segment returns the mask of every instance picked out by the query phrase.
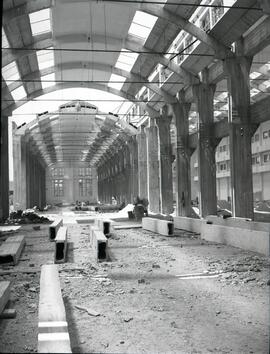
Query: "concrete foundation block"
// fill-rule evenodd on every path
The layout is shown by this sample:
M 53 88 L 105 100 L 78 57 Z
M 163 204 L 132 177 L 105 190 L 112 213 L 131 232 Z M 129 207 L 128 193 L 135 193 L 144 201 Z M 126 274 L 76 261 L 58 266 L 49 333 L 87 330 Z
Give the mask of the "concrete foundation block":
M 4 243 L 0 246 L 0 264 L 9 264 L 16 265 L 18 262 L 22 251 L 26 242 L 25 241 L 25 237 L 21 235 L 17 235 L 19 236 L 15 236 L 7 238 Z
M 90 242 L 91 246 L 94 250 L 97 261 L 102 260 L 107 260 L 108 258 L 108 242 L 107 238 L 101 230 L 95 227 L 91 227 L 91 231 Z
M 269 232 L 252 230 L 234 227 L 225 226 L 221 225 L 209 224 L 204 220 L 201 225 L 201 238 L 210 241 L 224 244 L 236 247 L 243 248 L 241 249 L 257 252 L 262 254 L 266 256 L 270 256 L 269 244 L 270 246 L 270 239 Z
M 67 249 L 67 227 L 60 226 L 60 227 L 58 230 L 55 240 L 55 246 L 54 259 L 54 263 L 63 263 L 66 261 Z
M 111 220 L 107 219 L 97 218 L 99 219 L 95 219 L 95 224 L 104 234 L 105 235 L 109 235 L 111 234 L 113 222 Z
M 207 222 L 212 222 L 213 224 L 225 226 L 241 228 L 251 230 L 268 232 L 270 235 L 270 223 L 259 222 L 255 222 L 250 219 L 243 218 L 237 217 L 230 217 L 225 219 L 221 217 L 219 217 L 215 215 L 210 215 L 206 217 Z
M 59 218 L 55 220 L 49 227 L 49 237 L 50 241 L 54 241 L 56 237 L 58 229 L 62 226 L 63 226 L 63 219 L 61 218 Z
M 65 309 L 64 303 L 62 297 L 57 265 L 44 265 L 41 267 L 40 286 L 39 309 L 38 336 L 38 353 L 72 353 L 71 348 Z
M 201 227 L 202 219 L 196 219 L 187 217 L 177 216 L 175 217 L 174 218 L 174 224 L 175 228 L 180 229 L 181 229 L 197 233 L 200 233 L 201 231 Z
M 2 313 L 9 300 L 10 296 L 10 291 L 11 293 L 10 287 L 11 289 L 11 285 L 10 281 L 1 281 L 0 284 L 0 314 Z
M 145 218 L 142 218 L 142 228 L 157 233 L 168 236 L 172 236 L 174 233 L 174 226 L 173 222 L 166 220 L 162 220 L 154 218 L 147 217 L 143 217 Z

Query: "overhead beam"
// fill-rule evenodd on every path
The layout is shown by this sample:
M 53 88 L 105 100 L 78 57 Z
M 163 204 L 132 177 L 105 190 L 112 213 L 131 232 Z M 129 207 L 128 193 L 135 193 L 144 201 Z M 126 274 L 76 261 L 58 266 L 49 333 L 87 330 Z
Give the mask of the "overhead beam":
M 244 38 L 243 43 L 243 47 L 244 55 L 249 56 L 253 56 L 258 53 L 262 50 L 267 46 L 270 45 L 270 16 L 267 16 Z
M 27 0 L 24 4 L 10 8 L 11 9 L 4 10 L 2 20 L 2 25 L 8 24 L 9 22 L 13 20 L 37 11 L 52 7 L 53 0 Z
M 170 23 L 174 23 L 180 29 L 184 30 L 199 40 L 204 43 L 210 48 L 214 50 L 216 57 L 221 59 L 227 57 L 228 55 L 232 56 L 233 54 L 229 47 L 226 46 L 220 42 L 200 28 L 179 15 L 177 15 L 169 11 L 164 9 L 162 6 L 158 5 L 147 4 L 143 3 L 141 6 L 141 10 L 151 15 L 156 16 L 165 20 Z
M 75 62 L 66 62 L 62 64 L 55 65 L 44 69 L 33 72 L 31 74 L 23 76 L 21 79 L 22 81 L 39 80 L 41 76 L 47 75 L 58 71 L 78 69 L 87 70 L 94 70 L 111 73 L 122 76 L 127 79 L 137 82 L 142 82 L 142 84 L 165 99 L 167 102 L 172 103 L 176 102 L 176 98 L 168 93 L 163 89 L 159 88 L 157 84 L 149 82 L 147 78 L 141 76 L 113 66 L 106 64 L 88 61 L 79 61 Z M 15 81 L 7 87 L 6 86 L 5 91 L 9 90 L 11 91 L 22 85 L 20 81 Z
M 119 90 L 110 87 L 105 85 L 97 84 L 89 82 L 85 82 L 83 83 L 80 82 L 76 83 L 58 83 L 45 89 L 40 90 L 32 92 L 31 94 L 14 103 L 10 104 L 7 108 L 3 110 L 3 114 L 10 115 L 14 109 L 15 110 L 27 102 L 25 100 L 26 98 L 30 101 L 39 96 L 59 90 L 69 88 L 87 88 L 94 89 L 110 93 L 114 95 L 119 96 L 129 101 L 133 102 L 137 104 L 142 108 L 146 110 L 150 116 L 155 117 L 159 117 L 159 112 L 154 109 L 143 102 L 138 101 L 134 96 Z
M 270 97 L 266 97 L 266 98 L 259 101 L 251 105 L 251 126 L 255 127 L 264 122 L 269 120 L 270 118 Z M 214 123 L 214 134 L 215 138 L 220 139 L 229 135 L 229 125 L 227 120 L 226 118 L 222 120 L 222 121 Z M 198 138 L 198 132 L 189 135 L 189 147 L 193 150 L 195 150 L 197 146 Z

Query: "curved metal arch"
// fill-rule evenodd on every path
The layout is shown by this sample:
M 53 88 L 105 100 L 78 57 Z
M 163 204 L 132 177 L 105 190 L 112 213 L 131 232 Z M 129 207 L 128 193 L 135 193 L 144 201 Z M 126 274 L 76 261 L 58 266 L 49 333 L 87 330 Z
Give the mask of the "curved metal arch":
M 25 102 L 26 97 L 30 101 L 35 98 L 48 93 L 67 88 L 86 88 L 99 90 L 119 96 L 129 101 L 133 102 L 141 107 L 146 110 L 151 117 L 159 117 L 159 112 L 150 106 L 143 102 L 139 102 L 135 97 L 131 95 L 105 85 L 91 83 L 91 82 L 87 83 L 83 83 L 83 85 L 79 83 L 58 83 L 49 87 L 45 89 L 39 90 L 33 92 L 29 95 L 11 104 L 1 112 L 5 115 L 11 115 L 12 111 L 18 108 L 27 102 Z

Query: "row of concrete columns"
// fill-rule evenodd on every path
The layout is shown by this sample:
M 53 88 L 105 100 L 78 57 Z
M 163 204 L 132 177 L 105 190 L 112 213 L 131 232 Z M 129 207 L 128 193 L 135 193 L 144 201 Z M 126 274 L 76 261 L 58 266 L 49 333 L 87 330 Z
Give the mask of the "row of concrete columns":
M 36 206 L 42 209 L 46 204 L 46 171 L 40 160 L 40 155 L 34 154 L 31 148 L 26 136 L 22 135 L 16 136 L 15 134 L 13 144 L 13 153 L 14 175 L 14 196 L 13 200 L 15 209 L 22 209 L 22 210 Z
M 149 198 L 149 208 L 152 212 L 168 214 L 173 211 L 172 166 L 172 159 L 170 131 L 171 117 L 175 120 L 177 145 L 176 150 L 176 193 L 177 215 L 184 216 L 191 216 L 191 198 L 190 159 L 192 152 L 188 143 L 189 138 L 188 119 L 191 104 L 185 101 L 183 92 L 179 92 L 177 103 L 164 105 L 160 117 L 154 119 L 150 118 L 148 127 L 141 126 L 135 142 L 133 137 L 133 144 L 137 144 L 137 149 L 133 147 L 131 157 L 136 150 L 136 159 L 138 159 L 138 180 L 137 187 L 139 196 Z M 252 126 L 250 119 L 250 101 L 249 72 L 252 59 L 240 56 L 236 52 L 237 57 L 225 59 L 225 68 L 227 72 L 229 109 L 228 114 L 228 122 L 230 142 L 232 205 L 233 216 L 253 218 L 252 164 L 251 159 L 251 138 L 257 126 Z M 215 136 L 214 123 L 213 100 L 216 87 L 208 82 L 208 74 L 206 70 L 202 72 L 201 83 L 192 86 L 193 94 L 198 114 L 198 155 L 199 187 L 200 193 L 199 197 L 200 213 L 203 217 L 210 214 L 216 214 L 217 210 L 216 175 L 215 150 L 220 140 Z M 117 188 L 115 182 L 118 178 L 111 167 L 122 156 L 116 156 L 101 168 L 107 170 L 105 180 L 103 172 L 100 176 L 99 193 L 101 193 L 103 200 L 110 201 L 110 197 L 114 194 L 121 197 L 121 193 L 117 189 L 125 189 L 125 185 L 130 185 L 129 179 L 134 178 L 134 168 L 130 167 L 126 181 L 122 180 Z M 126 201 L 132 201 L 131 197 L 137 194 L 124 192 Z
M 108 159 L 103 159 L 103 165 L 98 168 L 98 188 L 99 200 L 104 203 L 111 203 L 113 196 L 117 199 L 118 203 L 131 203 L 138 194 L 138 155 L 136 139 L 132 138 L 126 143 L 124 141 L 120 146 L 118 143 L 117 153 L 113 154 L 112 153 Z

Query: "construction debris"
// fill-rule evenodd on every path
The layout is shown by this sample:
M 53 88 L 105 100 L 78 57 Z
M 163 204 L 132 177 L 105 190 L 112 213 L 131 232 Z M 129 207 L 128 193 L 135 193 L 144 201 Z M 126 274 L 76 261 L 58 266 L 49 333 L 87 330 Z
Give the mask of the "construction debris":
M 22 224 L 41 223 L 48 223 L 52 222 L 47 218 L 42 216 L 40 216 L 36 213 L 35 209 L 26 209 L 25 211 L 21 210 L 11 212 L 9 217 L 5 223 L 6 224 Z

